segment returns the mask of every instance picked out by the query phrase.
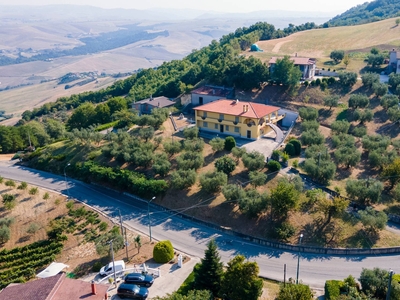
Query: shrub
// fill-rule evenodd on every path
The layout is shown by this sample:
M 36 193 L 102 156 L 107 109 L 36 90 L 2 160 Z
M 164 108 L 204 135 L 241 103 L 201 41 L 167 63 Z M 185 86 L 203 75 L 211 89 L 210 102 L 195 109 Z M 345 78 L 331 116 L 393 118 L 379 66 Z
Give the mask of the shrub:
M 298 168 L 298 165 L 299 163 L 297 159 L 296 159 L 292 162 L 292 166 L 295 168 Z
M 236 142 L 234 138 L 235 137 L 229 136 L 225 138 L 225 144 L 224 146 L 225 150 L 230 151 L 232 150 L 232 148 L 236 147 Z
M 33 234 L 37 232 L 40 228 L 40 224 L 39 226 L 37 223 L 31 223 L 28 229 L 27 228 L 27 233 L 29 234 Z
M 50 196 L 48 192 L 47 192 L 43 195 L 43 199 L 46 200 L 50 198 Z
M 282 168 L 281 167 L 280 163 L 274 160 L 270 160 L 267 164 L 268 169 L 273 172 L 278 171 Z
M 99 225 L 99 230 L 102 231 L 106 231 L 108 227 L 108 224 L 105 222 L 101 222 Z
M 67 209 L 70 210 L 72 209 L 74 205 L 74 201 L 68 201 L 66 204 Z
M 168 240 L 158 242 L 154 247 L 153 252 L 153 259 L 158 263 L 166 263 L 170 261 L 174 258 L 174 250 L 172 245 L 170 241 Z
M 294 156 L 296 152 L 295 149 L 294 145 L 292 143 L 288 143 L 288 145 L 287 143 L 284 150 L 288 155 L 293 156 Z
M 20 185 L 18 185 L 17 189 L 25 190 L 27 187 L 28 186 L 26 182 L 21 182 Z
M 6 186 L 11 187 L 15 187 L 16 186 L 14 181 L 12 180 L 7 180 L 5 183 Z
M 300 141 L 296 139 L 291 139 L 290 138 L 289 143 L 293 145 L 295 149 L 295 155 L 297 156 L 301 154 L 301 148 L 302 146 Z
M 340 290 L 343 285 L 343 282 L 338 280 L 327 280 L 325 283 L 325 299 L 328 300 L 337 300 L 340 295 Z
M 4 178 L 1 176 L 0 177 L 0 184 L 3 183 Z
M 38 188 L 37 187 L 33 187 L 29 190 L 29 194 L 31 195 L 35 195 L 38 194 Z
M 13 217 L 6 217 L 4 218 L 0 218 L 0 227 L 3 226 L 11 227 L 9 226 L 15 222 L 15 218 Z
M 4 244 L 5 243 L 9 240 L 11 236 L 11 232 L 9 228 L 7 226 L 3 225 L 0 229 L 0 243 Z

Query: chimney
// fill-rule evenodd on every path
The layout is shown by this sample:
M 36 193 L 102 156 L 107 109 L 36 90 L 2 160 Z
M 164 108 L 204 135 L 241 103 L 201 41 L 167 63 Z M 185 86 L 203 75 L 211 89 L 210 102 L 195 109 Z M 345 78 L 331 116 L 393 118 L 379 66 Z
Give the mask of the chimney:
M 297 57 L 297 53 L 295 53 L 295 57 Z
M 150 95 L 150 101 L 154 100 L 153 99 L 152 95 Z
M 236 104 L 240 102 L 238 101 L 240 100 L 236 99 Z
M 246 108 L 244 104 L 243 107 L 243 112 L 246 112 Z
M 248 105 L 246 105 L 246 113 L 248 110 Z
M 160 107 L 160 102 L 158 102 L 158 107 Z
M 92 294 L 95 295 L 96 295 L 96 286 L 94 280 L 92 280 L 91 283 Z

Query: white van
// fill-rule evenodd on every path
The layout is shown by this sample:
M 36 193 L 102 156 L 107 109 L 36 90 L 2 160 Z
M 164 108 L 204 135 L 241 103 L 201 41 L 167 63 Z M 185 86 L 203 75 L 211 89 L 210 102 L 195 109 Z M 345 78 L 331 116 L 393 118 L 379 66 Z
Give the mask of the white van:
M 110 262 L 110 263 L 100 269 L 100 274 L 101 276 L 105 276 L 110 275 L 114 273 L 113 266 L 113 262 Z M 115 271 L 117 275 L 120 274 L 122 274 L 125 269 L 125 263 L 123 260 L 119 260 L 114 262 L 115 266 Z

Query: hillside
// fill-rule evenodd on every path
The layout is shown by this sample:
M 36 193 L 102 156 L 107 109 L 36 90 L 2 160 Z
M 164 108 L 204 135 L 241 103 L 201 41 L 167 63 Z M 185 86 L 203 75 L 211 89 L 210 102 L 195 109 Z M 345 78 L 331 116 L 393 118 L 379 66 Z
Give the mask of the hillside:
M 350 70 L 354 69 L 353 63 L 360 58 L 362 62 L 365 57 L 362 54 L 370 51 L 371 47 L 376 47 L 382 50 L 390 50 L 400 46 L 400 26 L 395 26 L 395 19 L 388 19 L 381 21 L 357 26 L 317 29 L 299 32 L 283 38 L 264 41 L 260 41 L 256 44 L 265 52 L 243 52 L 247 55 L 253 55 L 264 61 L 268 61 L 273 56 L 294 55 L 317 58 L 317 67 L 324 67 L 323 63 L 329 60 L 330 52 L 336 49 L 344 50 L 349 53 L 355 53 L 350 55 L 351 59 L 349 67 Z
M 327 27 L 338 26 L 343 26 L 356 25 L 368 23 L 395 17 L 399 16 L 400 5 L 400 1 L 396 0 L 377 0 L 370 2 L 366 2 L 360 5 L 358 5 L 335 17 L 323 25 Z

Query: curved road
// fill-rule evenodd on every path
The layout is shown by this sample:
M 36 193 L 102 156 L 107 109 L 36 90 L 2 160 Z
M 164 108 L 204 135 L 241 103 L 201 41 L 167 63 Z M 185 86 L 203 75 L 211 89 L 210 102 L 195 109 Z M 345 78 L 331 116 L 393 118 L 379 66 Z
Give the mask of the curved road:
M 152 236 L 158 240 L 169 239 L 176 249 L 193 256 L 203 257 L 207 242 L 212 238 L 216 240 L 222 260 L 227 263 L 234 255 L 243 254 L 251 261 L 256 261 L 260 268 L 260 276 L 283 281 L 283 272 L 284 264 L 287 265 L 287 278 L 296 278 L 297 254 L 253 244 L 239 238 L 221 233 L 216 230 L 185 220 L 162 211 L 156 211 L 154 206 L 151 211 Z M 144 233 L 148 234 L 147 202 L 138 201 L 119 193 L 81 182 L 73 180 L 64 181 L 64 177 L 23 167 L 8 161 L 0 161 L 0 175 L 6 178 L 22 181 L 45 188 L 66 194 L 100 210 L 109 216 L 117 218 L 119 208 L 123 217 L 124 224 Z M 393 269 L 396 273 L 400 272 L 397 256 L 351 256 L 347 257 L 306 254 L 302 254 L 300 262 L 300 274 L 299 279 L 315 288 L 322 288 L 326 279 L 343 279 L 350 274 L 358 278 L 362 268 L 369 268 L 378 267 L 386 269 Z

